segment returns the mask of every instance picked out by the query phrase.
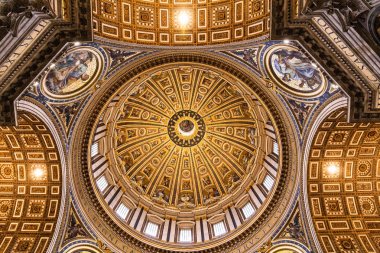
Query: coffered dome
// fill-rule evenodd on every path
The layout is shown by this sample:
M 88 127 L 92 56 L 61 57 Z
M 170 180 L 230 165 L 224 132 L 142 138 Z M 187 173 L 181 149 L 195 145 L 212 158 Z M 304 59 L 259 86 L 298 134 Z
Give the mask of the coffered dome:
M 185 63 L 168 65 L 152 71 L 135 82 L 134 88 L 123 91 L 104 113 L 99 120 L 98 128 L 102 128 L 106 116 L 108 123 L 104 139 L 95 134 L 93 145 L 101 144 L 103 153 L 109 155 L 110 177 L 118 178 L 125 188 L 130 189 L 128 195 L 159 212 L 163 209 L 175 215 L 189 217 L 190 213 L 182 214 L 182 210 L 192 211 L 193 218 L 207 210 L 221 208 L 214 203 L 222 202 L 225 204 L 237 198 L 233 193 L 238 192 L 240 197 L 253 182 L 261 168 L 265 154 L 266 139 L 265 126 L 270 120 L 261 106 L 254 103 L 241 87 L 237 86 L 238 81 L 205 66 Z M 96 164 L 96 159 L 91 163 Z
M 232 74 L 214 66 L 199 62 L 179 61 L 150 67 L 125 83 L 109 97 L 96 117 L 88 145 L 87 162 L 90 166 L 88 179 L 95 197 L 107 215 L 123 233 L 139 241 L 153 246 L 156 250 L 163 249 L 167 250 L 182 251 L 191 248 L 197 251 L 215 247 L 241 235 L 245 230 L 254 228 L 267 217 L 279 181 L 282 168 L 282 145 L 277 126 L 268 108 L 249 86 Z

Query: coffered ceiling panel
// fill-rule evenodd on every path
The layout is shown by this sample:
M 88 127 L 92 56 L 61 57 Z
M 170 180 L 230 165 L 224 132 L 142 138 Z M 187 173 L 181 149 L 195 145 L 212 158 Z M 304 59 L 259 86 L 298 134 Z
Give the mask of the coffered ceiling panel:
M 158 45 L 178 45 L 185 46 L 217 44 L 250 39 L 268 34 L 269 20 L 269 0 L 247 0 L 235 1 L 217 0 L 213 1 L 201 0 L 162 0 L 158 1 L 150 0 L 93 0 L 93 27 L 96 35 L 111 39 L 135 43 Z
M 320 126 L 314 138 L 310 154 L 308 173 L 308 197 L 315 229 L 317 233 L 319 241 L 324 252 L 380 252 L 380 225 L 379 216 L 380 200 L 379 196 L 380 186 L 379 180 L 380 176 L 380 148 L 379 144 L 380 138 L 380 123 L 347 123 L 347 115 L 345 111 L 340 110 L 331 114 Z
M 55 229 L 60 207 L 61 191 L 61 171 L 60 160 L 56 145 L 50 132 L 44 123 L 34 116 L 28 113 L 20 113 L 18 119 L 19 125 L 14 127 L 0 127 L 0 252 L 46 252 L 53 235 Z

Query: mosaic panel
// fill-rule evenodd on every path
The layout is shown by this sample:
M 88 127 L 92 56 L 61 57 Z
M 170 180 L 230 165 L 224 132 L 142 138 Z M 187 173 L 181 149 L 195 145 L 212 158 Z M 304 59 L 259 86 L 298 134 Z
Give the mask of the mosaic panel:
M 85 47 L 79 47 L 69 51 L 50 66 L 42 81 L 42 92 L 49 97 L 62 99 L 75 96 L 82 93 L 82 92 L 90 87 L 97 79 L 102 68 L 102 59 L 99 53 L 92 49 Z
M 296 47 L 289 45 L 275 45 L 270 48 L 266 54 L 266 66 L 268 66 L 268 72 L 277 83 L 285 90 L 293 94 L 303 97 L 312 97 L 320 95 L 325 91 L 327 87 L 325 78 L 318 66 Z

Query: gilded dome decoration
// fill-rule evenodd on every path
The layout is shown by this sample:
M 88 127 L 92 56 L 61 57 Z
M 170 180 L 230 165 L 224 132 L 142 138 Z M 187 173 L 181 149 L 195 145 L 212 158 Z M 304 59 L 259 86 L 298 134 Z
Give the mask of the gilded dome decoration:
M 224 243 L 226 235 L 236 237 L 263 214 L 272 198 L 281 172 L 281 158 L 282 150 L 277 127 L 269 111 L 252 89 L 230 73 L 216 67 L 190 61 L 184 62 L 168 63 L 149 68 L 121 86 L 109 99 L 97 115 L 88 148 L 88 162 L 91 167 L 89 178 L 97 198 L 110 217 L 127 233 L 147 243 L 160 247 L 167 241 L 171 250 L 181 249 L 192 245 L 200 249 Z M 207 233 L 203 235 L 195 232 L 200 229 Z
M 380 252 L 380 54 L 380 0 L 324 1 L 270 0 L 0 0 L 0 253 L 245 253 Z
M 257 148 L 263 141 L 257 132 L 264 132 L 264 129 L 257 130 L 257 111 L 249 111 L 250 107 L 255 108 L 253 104 L 249 105 L 241 90 L 235 85 L 236 80 L 229 80 L 207 68 L 190 64 L 184 64 L 177 66 L 167 66 L 163 69 L 152 73 L 147 77 L 135 84 L 135 89 L 128 94 L 123 95 L 116 106 L 119 111 L 114 113 L 116 120 L 112 127 L 108 127 L 107 136 L 114 136 L 106 145 L 112 153 L 119 177 L 124 177 L 125 182 L 144 194 L 145 198 L 173 209 L 187 207 L 201 208 L 216 202 L 236 190 L 238 185 L 247 179 L 248 174 L 256 174 L 253 163 L 257 156 Z

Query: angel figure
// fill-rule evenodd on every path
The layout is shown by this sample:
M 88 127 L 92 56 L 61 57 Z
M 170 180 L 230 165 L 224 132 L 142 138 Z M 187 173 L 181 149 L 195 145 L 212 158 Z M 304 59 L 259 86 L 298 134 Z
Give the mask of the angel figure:
M 87 235 L 86 231 L 82 228 L 81 224 L 78 222 L 73 214 L 70 214 L 69 220 L 70 218 L 70 224 L 68 228 L 67 235 L 67 239 L 71 239 L 80 236 L 87 236 Z
M 131 183 L 134 185 L 136 190 L 141 194 L 145 194 L 145 185 L 144 187 L 143 182 L 144 176 L 138 175 L 137 175 L 131 179 Z
M 99 248 L 104 252 L 102 253 L 113 253 L 102 241 L 98 240 L 97 239 L 97 244 Z
M 177 206 L 180 208 L 194 208 L 195 206 L 193 202 L 194 201 L 192 196 L 189 194 L 183 194 L 180 199 L 181 199 L 182 203 L 181 203 Z

